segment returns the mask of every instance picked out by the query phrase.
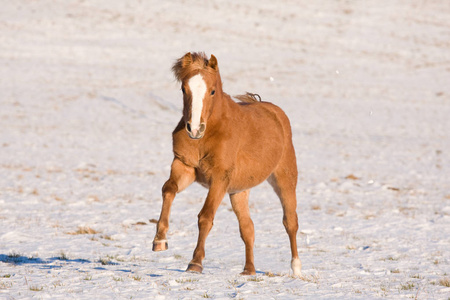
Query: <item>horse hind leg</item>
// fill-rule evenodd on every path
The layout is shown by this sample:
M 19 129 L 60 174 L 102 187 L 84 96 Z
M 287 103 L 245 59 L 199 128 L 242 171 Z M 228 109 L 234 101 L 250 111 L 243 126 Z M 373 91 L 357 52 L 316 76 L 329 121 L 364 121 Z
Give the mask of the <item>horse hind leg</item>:
M 296 195 L 297 173 L 296 165 L 295 162 L 292 166 L 284 169 L 279 168 L 269 177 L 268 182 L 269 182 L 280 199 L 283 210 L 283 224 L 289 237 L 292 257 L 291 265 L 294 275 L 298 276 L 301 275 L 301 262 L 298 256 L 297 243 L 298 217 L 296 212 L 297 204 Z
M 247 190 L 242 192 L 234 194 L 230 194 L 230 198 L 233 210 L 237 217 L 239 224 L 240 234 L 243 241 L 245 245 L 245 256 L 246 258 L 244 270 L 240 275 L 255 275 L 256 273 L 254 265 L 254 257 L 253 253 L 254 239 L 254 226 L 252 221 L 250 217 L 249 208 L 248 204 L 249 190 Z
M 157 229 L 155 237 L 153 241 L 153 251 L 163 251 L 168 249 L 168 244 L 166 236 L 169 226 L 169 219 L 171 206 L 176 194 L 180 192 L 190 185 L 195 179 L 195 172 L 193 168 L 187 166 L 179 160 L 175 158 L 172 164 L 170 177 L 163 186 L 162 190 L 163 202 L 160 217 L 157 225 Z

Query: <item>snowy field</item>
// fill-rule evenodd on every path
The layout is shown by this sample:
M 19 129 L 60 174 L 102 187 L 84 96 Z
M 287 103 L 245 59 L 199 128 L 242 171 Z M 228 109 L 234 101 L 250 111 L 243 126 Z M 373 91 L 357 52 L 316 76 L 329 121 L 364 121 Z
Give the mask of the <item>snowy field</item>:
M 226 299 L 362 299 L 387 298 L 448 299 L 450 295 L 450 5 L 447 0 L 351 1 L 207 1 L 182 1 L 18 0 L 2 2 L 0 13 L 0 299 L 190 299 L 203 298 Z M 291 120 L 300 174 L 298 185 L 299 249 L 304 271 L 301 278 L 291 277 L 288 238 L 283 226 L 280 203 L 266 182 L 250 193 L 251 212 L 256 231 L 255 254 L 256 276 L 240 277 L 244 262 L 244 247 L 228 197 L 223 200 L 207 242 L 204 274 L 184 273 L 197 240 L 197 216 L 207 191 L 196 184 L 177 196 L 173 206 L 168 251 L 156 253 L 151 251 L 155 228 L 154 219 L 159 218 L 162 185 L 168 177 L 171 160 L 171 133 L 181 115 L 181 92 L 170 71 L 173 61 L 188 51 L 202 51 L 217 56 L 225 91 L 233 95 L 249 91 L 284 108 Z

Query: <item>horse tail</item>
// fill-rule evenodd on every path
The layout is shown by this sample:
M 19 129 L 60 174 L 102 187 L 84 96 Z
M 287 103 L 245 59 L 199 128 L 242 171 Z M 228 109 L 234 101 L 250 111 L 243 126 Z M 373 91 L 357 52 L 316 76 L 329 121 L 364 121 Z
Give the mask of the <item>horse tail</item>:
M 233 96 L 237 99 L 242 102 L 247 103 L 261 102 L 261 98 L 260 95 L 247 92 L 246 93 L 245 95 L 241 95 Z

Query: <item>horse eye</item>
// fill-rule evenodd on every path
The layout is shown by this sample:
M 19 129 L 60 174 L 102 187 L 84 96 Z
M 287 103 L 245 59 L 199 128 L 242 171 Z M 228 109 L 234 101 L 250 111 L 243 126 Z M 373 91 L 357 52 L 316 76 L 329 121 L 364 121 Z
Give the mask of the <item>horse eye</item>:
M 211 93 L 211 95 L 214 95 L 215 94 L 215 90 L 212 90 Z
M 181 88 L 183 89 L 181 89 L 183 94 L 185 94 L 185 92 L 186 92 L 184 87 Z

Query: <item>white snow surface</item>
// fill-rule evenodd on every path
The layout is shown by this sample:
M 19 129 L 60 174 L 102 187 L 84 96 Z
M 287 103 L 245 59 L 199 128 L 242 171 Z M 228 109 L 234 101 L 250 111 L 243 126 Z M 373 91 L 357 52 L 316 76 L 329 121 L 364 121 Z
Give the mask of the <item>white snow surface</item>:
M 448 0 L 348 1 L 256 1 L 182 1 L 19 0 L 2 2 L 0 13 L 0 299 L 188 299 L 203 298 L 226 299 L 364 299 L 385 298 L 449 299 L 450 293 L 450 6 Z M 172 208 L 167 252 L 151 252 L 156 225 L 149 220 L 159 218 L 162 185 L 168 177 L 172 160 L 171 133 L 181 116 L 182 94 L 170 70 L 174 61 L 189 51 L 202 51 L 217 56 L 225 91 L 232 95 L 253 92 L 283 108 L 290 118 L 300 174 L 298 183 L 299 247 L 303 277 L 295 279 L 289 269 L 291 257 L 280 205 L 270 186 L 265 183 L 253 189 L 249 199 L 256 232 L 255 253 L 257 276 L 240 276 L 244 263 L 244 247 L 228 197 L 221 204 L 207 242 L 203 274 L 184 273 L 197 240 L 197 218 L 207 191 L 195 184 L 176 197 Z

